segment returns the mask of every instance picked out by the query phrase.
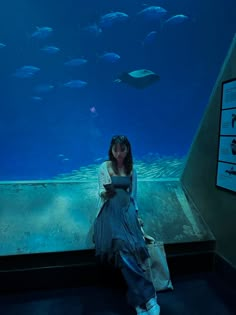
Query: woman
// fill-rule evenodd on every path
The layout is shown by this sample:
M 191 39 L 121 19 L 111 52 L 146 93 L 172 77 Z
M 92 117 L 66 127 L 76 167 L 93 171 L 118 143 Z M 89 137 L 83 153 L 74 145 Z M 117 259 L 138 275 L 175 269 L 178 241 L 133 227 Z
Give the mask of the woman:
M 145 261 L 149 256 L 138 219 L 138 208 L 136 199 L 137 185 L 137 176 L 133 165 L 132 152 L 130 143 L 126 136 L 119 135 L 112 138 L 108 154 L 110 159 L 102 163 L 99 169 L 99 202 L 98 211 L 94 226 L 94 237 L 96 256 L 103 262 L 109 262 L 120 268 L 128 287 L 127 297 L 128 303 L 136 309 L 137 314 L 148 315 L 159 315 L 160 308 L 156 301 L 156 293 L 152 283 L 144 277 L 144 271 Z

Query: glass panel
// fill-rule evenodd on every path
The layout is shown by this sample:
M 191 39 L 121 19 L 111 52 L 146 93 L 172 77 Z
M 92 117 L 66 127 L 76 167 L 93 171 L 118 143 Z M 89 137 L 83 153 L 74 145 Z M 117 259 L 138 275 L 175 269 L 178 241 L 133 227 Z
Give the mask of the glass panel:
M 70 249 L 87 246 L 83 238 L 91 227 L 96 211 L 97 185 L 97 169 L 107 159 L 111 136 L 121 134 L 127 136 L 132 146 L 134 162 L 140 184 L 147 193 L 145 198 L 149 198 L 148 189 L 144 182 L 160 180 L 166 183 L 163 191 L 168 191 L 174 181 L 177 186 L 188 151 L 205 109 L 214 84 L 236 30 L 236 0 L 199 1 L 129 0 L 110 1 L 100 0 L 45 0 L 37 1 L 2 1 L 0 8 L 0 146 L 0 191 L 0 254 L 24 253 Z M 192 227 L 185 222 L 185 235 L 194 233 Z M 169 194 L 163 207 L 164 212 L 170 200 L 179 200 Z M 52 241 L 47 248 L 43 247 L 47 239 Z M 145 203 L 143 195 L 139 195 L 141 205 Z M 183 240 L 178 231 L 176 240 Z M 64 180 L 73 186 L 63 186 Z M 78 195 L 73 185 L 78 183 Z M 69 231 L 69 239 L 63 239 Z M 82 234 L 78 235 L 78 228 Z

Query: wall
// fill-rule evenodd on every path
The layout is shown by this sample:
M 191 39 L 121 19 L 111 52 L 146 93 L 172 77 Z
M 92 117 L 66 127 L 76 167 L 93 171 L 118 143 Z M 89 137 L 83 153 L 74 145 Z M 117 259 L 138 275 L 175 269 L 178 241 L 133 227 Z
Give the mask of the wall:
M 219 121 L 221 102 L 221 83 L 226 80 L 231 79 L 236 77 L 236 35 L 235 35 L 228 53 L 217 80 L 210 98 L 209 103 L 197 133 L 190 149 L 187 161 L 181 179 L 181 181 L 187 192 L 195 204 L 216 238 L 217 251 L 236 267 L 236 248 L 235 244 L 236 238 L 236 195 L 227 191 L 219 189 L 215 186 L 215 179 L 218 151 L 218 141 Z M 220 38 L 219 43 L 220 46 Z

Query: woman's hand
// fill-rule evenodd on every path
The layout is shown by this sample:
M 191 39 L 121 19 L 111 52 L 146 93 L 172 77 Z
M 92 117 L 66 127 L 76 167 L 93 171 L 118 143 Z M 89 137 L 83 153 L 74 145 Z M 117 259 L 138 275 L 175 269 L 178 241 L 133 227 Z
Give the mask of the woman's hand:
M 105 199 L 109 199 L 113 197 L 116 193 L 115 190 L 110 190 L 108 191 L 103 191 L 101 194 L 101 196 Z

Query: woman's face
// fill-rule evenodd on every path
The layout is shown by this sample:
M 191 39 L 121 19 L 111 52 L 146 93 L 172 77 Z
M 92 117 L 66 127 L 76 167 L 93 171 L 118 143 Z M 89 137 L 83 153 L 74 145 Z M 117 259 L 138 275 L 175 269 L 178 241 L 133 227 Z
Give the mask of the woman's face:
M 118 162 L 122 162 L 125 158 L 127 156 L 128 150 L 127 146 L 123 144 L 121 144 L 117 143 L 119 144 L 114 144 L 112 147 L 112 153 L 114 157 Z

